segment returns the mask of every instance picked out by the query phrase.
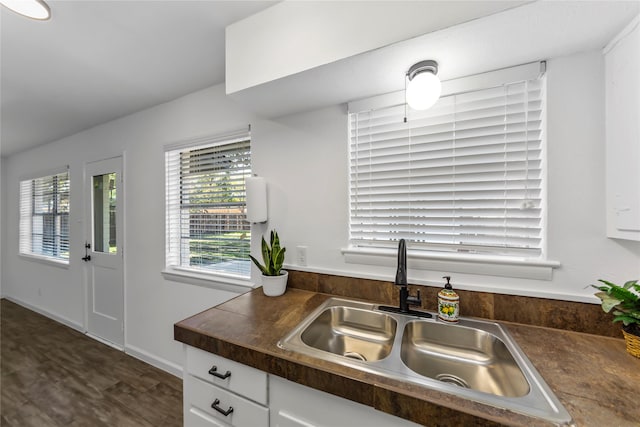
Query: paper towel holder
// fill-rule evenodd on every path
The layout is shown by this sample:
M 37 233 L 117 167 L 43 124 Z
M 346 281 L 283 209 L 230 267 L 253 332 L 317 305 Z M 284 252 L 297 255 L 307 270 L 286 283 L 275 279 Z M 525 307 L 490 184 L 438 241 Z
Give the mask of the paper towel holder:
M 265 179 L 257 176 L 257 173 L 245 179 L 246 195 L 246 219 L 251 223 L 264 223 L 268 221 L 267 198 L 267 185 Z

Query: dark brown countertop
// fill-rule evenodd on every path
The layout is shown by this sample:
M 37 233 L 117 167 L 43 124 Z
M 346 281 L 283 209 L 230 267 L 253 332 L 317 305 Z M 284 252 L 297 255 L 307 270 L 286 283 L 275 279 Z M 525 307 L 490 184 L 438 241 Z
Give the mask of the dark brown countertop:
M 276 343 L 331 295 L 289 288 L 281 297 L 266 297 L 259 288 L 177 323 L 174 327 L 174 336 L 176 340 L 301 384 L 336 395 L 421 424 L 442 426 L 449 425 L 546 425 L 540 420 L 472 401 L 446 393 L 387 378 L 278 348 Z M 640 360 L 626 353 L 624 340 L 576 332 L 505 322 L 501 321 L 572 416 L 577 426 L 640 426 Z

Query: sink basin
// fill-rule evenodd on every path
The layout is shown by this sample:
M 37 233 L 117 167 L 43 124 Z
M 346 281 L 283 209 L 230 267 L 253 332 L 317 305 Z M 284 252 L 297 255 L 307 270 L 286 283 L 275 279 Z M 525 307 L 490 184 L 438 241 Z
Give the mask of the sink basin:
M 524 375 L 504 342 L 494 335 L 479 329 L 447 324 L 419 321 L 411 321 L 406 324 L 401 343 L 400 358 L 407 367 L 418 374 L 437 380 L 499 396 L 520 397 L 529 394 L 530 387 Z
M 387 314 L 345 306 L 334 306 L 324 310 L 305 328 L 300 337 L 303 343 L 313 348 L 362 361 L 373 361 L 382 359 L 388 356 L 391 351 L 397 328 L 397 321 Z
M 409 382 L 423 387 L 427 394 L 429 389 L 444 392 L 497 408 L 527 415 L 555 425 L 574 425 L 571 417 L 519 347 L 504 328 L 499 323 L 462 317 L 457 325 L 406 314 L 380 311 L 377 304 L 339 298 L 329 298 L 280 341 L 277 346 L 287 350 L 401 381 Z

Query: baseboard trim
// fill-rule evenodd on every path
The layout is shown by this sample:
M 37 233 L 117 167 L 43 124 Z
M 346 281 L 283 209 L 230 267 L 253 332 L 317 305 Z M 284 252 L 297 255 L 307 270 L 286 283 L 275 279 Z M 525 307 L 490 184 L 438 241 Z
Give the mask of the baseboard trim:
M 124 347 L 120 345 L 114 343 L 110 341 L 93 334 L 87 331 L 85 334 L 88 337 L 100 342 L 117 350 L 125 352 L 124 351 Z
M 156 356 L 146 351 L 134 346 L 129 345 L 125 345 L 125 353 L 140 360 L 179 378 L 183 378 L 183 367 L 165 359 Z
M 8 296 L 4 296 L 3 298 L 8 300 L 25 308 L 35 312 L 80 332 L 84 334 L 86 331 L 83 325 L 76 322 L 72 320 L 31 304 L 17 298 Z

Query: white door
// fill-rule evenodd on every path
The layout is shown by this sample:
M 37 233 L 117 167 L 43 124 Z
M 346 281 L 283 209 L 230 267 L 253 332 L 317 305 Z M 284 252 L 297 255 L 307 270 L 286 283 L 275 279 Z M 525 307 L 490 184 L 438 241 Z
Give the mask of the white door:
M 124 342 L 124 289 L 123 266 L 123 223 L 122 156 L 85 164 L 86 198 L 88 205 L 86 210 L 87 238 L 85 245 L 85 252 L 87 291 L 87 333 L 123 349 Z

